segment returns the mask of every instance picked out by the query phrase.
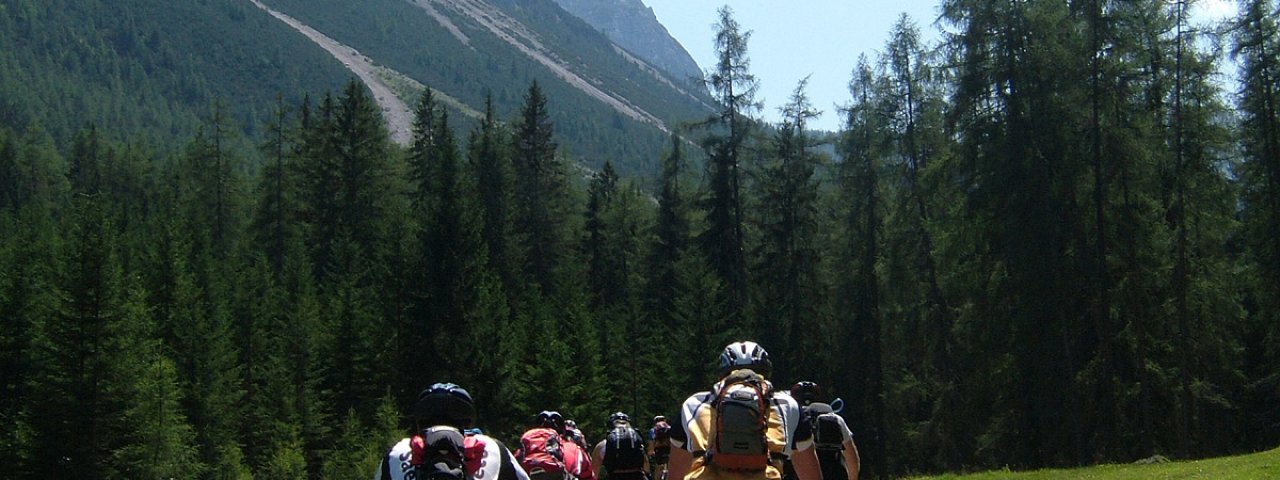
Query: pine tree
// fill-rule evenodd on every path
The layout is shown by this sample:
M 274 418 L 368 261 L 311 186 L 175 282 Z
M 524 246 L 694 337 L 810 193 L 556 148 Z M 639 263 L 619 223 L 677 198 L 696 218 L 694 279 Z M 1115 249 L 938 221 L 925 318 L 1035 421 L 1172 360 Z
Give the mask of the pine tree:
M 641 233 L 646 229 L 644 212 L 640 209 L 642 197 L 631 182 L 621 182 L 611 162 L 606 161 L 603 169 L 592 177 L 589 187 L 583 248 L 586 253 L 589 303 L 595 315 L 595 324 L 599 326 L 600 369 L 608 385 L 601 399 L 605 406 L 626 406 L 626 410 L 638 414 L 642 402 L 648 405 L 648 386 L 661 383 L 647 367 L 656 364 L 652 344 L 636 343 L 640 338 L 654 338 L 643 327 L 641 322 L 639 282 Z M 615 352 L 633 350 L 633 355 L 620 355 Z
M 295 237 L 299 235 L 297 217 L 300 208 L 297 204 L 296 155 L 299 141 L 296 130 L 290 126 L 290 111 L 281 97 L 267 126 L 267 137 L 260 148 L 268 161 L 263 167 L 257 190 L 258 194 L 252 225 L 253 236 L 257 244 L 265 254 L 274 274 L 279 278 L 284 268 L 286 250 Z
M 473 330 L 475 338 L 488 339 L 479 343 L 490 344 L 490 354 L 478 357 L 472 368 L 483 381 L 466 386 L 477 400 L 479 410 L 485 417 L 511 425 L 519 423 L 528 412 L 515 410 L 509 402 L 489 400 L 509 398 L 516 382 L 511 373 L 512 359 L 521 358 L 518 349 L 526 340 L 515 327 L 512 309 L 522 290 L 522 271 L 513 221 L 514 204 L 513 197 L 514 174 L 510 152 L 510 132 L 498 122 L 491 95 L 486 95 L 485 115 L 477 129 L 470 133 L 466 174 L 470 179 L 482 221 L 480 240 L 488 262 L 483 269 L 494 276 L 496 283 L 478 290 L 479 321 Z
M 1226 433 L 1232 423 L 1240 381 L 1236 379 L 1243 360 L 1236 354 L 1241 348 L 1234 334 L 1244 314 L 1234 299 L 1237 287 L 1232 282 L 1232 266 L 1225 245 L 1234 228 L 1235 209 L 1230 181 L 1221 168 L 1230 153 L 1232 139 L 1227 126 L 1221 123 L 1226 111 L 1212 77 L 1217 69 L 1211 55 L 1197 51 L 1195 34 L 1187 31 L 1187 2 L 1180 2 L 1174 7 L 1178 24 L 1171 126 L 1173 152 L 1166 197 L 1171 200 L 1166 216 L 1173 239 L 1171 256 L 1174 260 L 1172 278 L 1174 313 L 1177 319 L 1178 344 L 1182 353 L 1178 364 L 1182 391 L 1179 424 L 1186 425 L 1187 433 L 1180 440 L 1180 448 L 1193 455 L 1219 454 L 1224 451 L 1208 446 L 1232 443 L 1234 435 Z M 1190 445 L 1202 445 L 1193 451 Z
M 907 360 L 906 367 L 913 377 L 915 391 L 908 395 L 920 402 L 909 407 L 914 421 L 927 422 L 927 433 L 920 437 L 928 456 L 956 469 L 964 460 L 953 456 L 959 451 L 953 444 L 962 434 L 952 413 L 957 399 L 953 351 L 955 347 L 951 332 L 955 318 L 941 278 L 934 227 L 944 196 L 935 188 L 939 161 L 947 154 L 947 139 L 944 133 L 942 91 L 916 27 L 909 17 L 903 15 L 893 27 L 882 59 L 884 80 L 881 101 L 888 140 L 884 235 L 886 280 L 897 287 L 884 293 L 892 308 L 887 322 L 903 327 L 897 336 L 906 348 L 922 354 Z
M 15 472 L 23 471 L 25 449 L 23 412 L 30 402 L 31 386 L 40 373 L 37 329 L 51 317 L 62 299 L 58 281 L 62 237 L 53 214 L 42 205 L 36 203 L 23 206 L 14 211 L 0 211 L 0 463 L 12 466 Z
M 157 315 L 163 313 L 167 318 L 157 317 L 166 333 L 161 335 L 173 357 L 182 388 L 181 399 L 185 415 L 194 431 L 196 444 L 201 446 L 198 457 L 188 470 L 198 476 L 239 476 L 247 471 L 238 442 L 241 426 L 237 421 L 240 417 L 232 413 L 243 396 L 239 352 L 234 341 L 234 327 L 231 312 L 232 295 L 219 264 L 212 260 L 213 252 L 195 253 L 193 238 L 202 234 L 191 222 L 174 223 L 166 232 L 170 247 L 164 251 L 166 258 L 157 259 L 164 264 L 163 269 L 172 275 L 172 304 L 163 309 L 157 309 Z
M 879 176 L 887 138 L 880 107 L 878 79 L 862 56 L 850 85 L 853 101 L 849 108 L 840 151 L 842 161 L 837 167 L 837 197 L 842 204 L 836 208 L 839 240 L 835 242 L 837 264 L 833 266 L 833 312 L 847 312 L 844 316 L 837 316 L 836 336 L 845 347 L 836 349 L 836 356 L 850 359 L 851 371 L 846 379 L 836 378 L 833 390 L 845 392 L 852 418 L 861 419 L 850 424 L 856 436 L 863 461 L 863 471 L 869 476 L 884 477 L 890 472 L 886 446 L 884 363 L 882 356 L 881 297 L 877 266 L 881 260 L 882 205 Z
M 407 310 L 404 320 L 396 324 L 397 336 L 396 354 L 399 377 L 398 397 L 400 405 L 410 405 L 422 387 L 434 381 L 442 369 L 436 362 L 423 362 L 423 358 L 442 358 L 434 340 L 449 321 L 437 317 L 436 294 L 451 280 L 440 276 L 437 264 L 445 252 L 432 244 L 433 239 L 446 234 L 434 230 L 441 226 L 432 223 L 433 215 L 444 209 L 436 204 L 439 187 L 443 180 L 438 178 L 442 169 L 440 163 L 441 142 L 440 121 L 444 111 L 435 101 L 433 92 L 428 88 L 423 93 L 415 110 L 413 137 L 408 159 L 412 193 L 411 206 L 413 218 L 420 219 L 415 225 L 413 235 L 410 281 L 406 284 Z
M 565 222 L 569 211 L 568 207 L 569 197 L 567 172 L 563 159 L 557 156 L 557 146 L 552 137 L 553 127 L 550 121 L 547 100 L 538 84 L 534 81 L 528 89 L 514 137 L 513 159 L 516 175 L 515 195 L 517 208 L 515 232 L 522 243 L 521 247 L 524 263 L 524 275 L 545 294 L 555 294 L 568 258 L 568 230 Z
M 232 150 L 231 139 L 233 130 L 225 102 L 219 101 L 214 104 L 206 129 L 201 131 L 188 147 L 184 159 L 187 165 L 183 172 L 187 182 L 183 205 L 187 206 L 186 214 L 194 223 L 207 231 L 207 238 L 196 237 L 196 254 L 209 248 L 214 258 L 222 259 L 231 253 L 232 241 L 238 234 L 242 217 L 240 165 L 244 160 Z
M 499 287 L 498 278 L 488 269 L 487 254 L 481 236 L 483 229 L 481 212 L 477 205 L 474 182 L 465 174 L 463 162 L 447 114 L 443 111 L 436 127 L 437 135 L 435 162 L 429 190 L 431 197 L 426 219 L 425 237 L 426 265 L 430 281 L 428 318 L 432 319 L 427 335 L 433 347 L 428 352 L 438 352 L 437 375 L 449 373 L 460 384 L 475 384 L 485 379 L 473 370 L 475 359 L 484 355 L 482 348 L 486 341 L 476 333 L 485 330 L 481 324 L 490 320 L 486 316 L 500 307 L 488 304 L 498 300 L 487 294 Z M 428 385 L 426 380 L 419 387 Z
M 1275 424 L 1280 417 L 1275 386 L 1280 384 L 1280 376 L 1271 367 L 1280 357 L 1280 301 L 1280 227 L 1280 88 L 1276 87 L 1280 72 L 1280 29 L 1276 21 L 1274 1 L 1252 0 L 1241 4 L 1232 51 L 1240 63 L 1241 93 L 1238 108 L 1242 115 L 1241 133 L 1243 157 L 1240 169 L 1242 188 L 1242 219 L 1250 254 L 1250 263 L 1257 269 L 1256 282 L 1250 297 L 1257 305 L 1251 312 L 1248 350 L 1252 400 L 1253 425 Z M 1251 429 L 1250 436 L 1261 445 L 1274 444 L 1280 437 L 1275 433 Z
M 754 122 L 749 113 L 757 106 L 754 97 L 757 87 L 755 77 L 750 73 L 747 46 L 751 33 L 741 31 L 731 9 L 723 7 L 718 11 L 719 17 L 715 42 L 718 62 L 708 81 L 721 109 L 705 123 L 713 130 L 703 140 L 702 145 L 708 156 L 707 171 L 708 195 L 701 206 L 706 213 L 707 226 L 697 239 L 712 267 L 719 274 L 724 285 L 722 303 L 731 309 L 731 317 L 741 321 L 746 320 L 743 305 L 746 305 L 748 280 L 745 253 L 746 246 L 743 221 L 743 163 Z
M 943 3 L 944 18 L 958 29 L 953 44 L 960 54 L 951 120 L 956 130 L 968 192 L 967 223 L 977 226 L 981 243 L 977 247 L 999 274 L 969 280 L 978 283 L 996 280 L 986 287 L 1002 304 L 988 317 L 1008 324 L 986 327 L 987 341 L 1009 340 L 997 351 L 1012 351 L 1014 363 L 996 390 L 1012 392 L 1007 404 L 989 403 L 991 418 L 1014 418 L 1015 428 L 988 435 L 987 439 L 1010 453 L 1014 464 L 1041 465 L 1085 461 L 1084 434 L 1080 424 L 1062 425 L 1049 419 L 1079 414 L 1081 399 L 1053 394 L 1071 388 L 1081 362 L 1079 346 L 1073 343 L 1081 325 L 1073 320 L 1086 315 L 1073 293 L 1086 287 L 1080 273 L 1088 268 L 1073 252 L 1084 250 L 1077 188 L 1086 169 L 1070 126 L 1082 124 L 1088 74 L 1087 55 L 1080 55 L 1084 37 L 1074 28 L 1069 6 L 1060 2 L 1038 1 L 1010 3 L 950 0 Z M 986 421 L 987 428 L 1001 425 Z
M 815 294 L 822 289 L 817 282 L 818 253 L 814 242 L 817 231 L 817 182 L 814 176 L 819 162 L 806 129 L 808 121 L 821 115 L 810 105 L 806 91 L 808 78 L 799 82 L 789 101 L 781 110 L 783 120 L 773 142 L 772 158 L 763 165 L 754 189 L 759 197 L 752 208 L 761 238 L 754 254 L 756 264 L 753 269 L 761 318 L 761 336 L 769 341 L 774 355 L 780 358 L 773 375 L 783 378 L 797 378 L 792 369 L 828 360 L 813 356 L 829 350 L 820 347 L 825 339 Z M 827 378 L 816 378 L 825 383 Z
M 499 273 L 504 290 L 510 295 L 518 288 L 521 263 L 514 240 L 513 216 L 515 209 L 513 190 L 515 181 L 512 161 L 509 150 L 511 133 L 498 121 L 491 94 L 485 97 L 485 115 L 477 130 L 473 131 L 468 142 L 469 168 L 476 183 L 480 207 L 483 211 L 484 227 L 482 235 L 492 270 Z

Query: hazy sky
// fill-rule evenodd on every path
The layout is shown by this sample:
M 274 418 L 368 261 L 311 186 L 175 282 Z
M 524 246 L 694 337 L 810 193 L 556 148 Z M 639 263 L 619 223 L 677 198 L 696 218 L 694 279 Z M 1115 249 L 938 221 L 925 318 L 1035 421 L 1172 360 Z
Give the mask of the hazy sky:
M 940 36 L 936 25 L 938 0 L 643 0 L 674 37 L 682 44 L 705 71 L 714 65 L 714 25 L 718 20 L 716 10 L 728 4 L 741 28 L 753 32 L 747 49 L 752 71 L 760 84 L 757 99 L 765 104 L 759 114 L 770 120 L 777 120 L 779 108 L 788 100 L 797 83 L 806 76 L 810 76 L 807 91 L 811 104 L 824 114 L 811 123 L 815 129 L 836 130 L 841 125 L 836 106 L 849 103 L 848 83 L 859 56 L 864 53 L 872 63 L 888 38 L 888 33 L 901 14 L 906 13 L 915 21 L 927 42 L 936 43 Z M 1200 0 L 1197 18 L 1221 17 L 1236 12 L 1233 0 Z

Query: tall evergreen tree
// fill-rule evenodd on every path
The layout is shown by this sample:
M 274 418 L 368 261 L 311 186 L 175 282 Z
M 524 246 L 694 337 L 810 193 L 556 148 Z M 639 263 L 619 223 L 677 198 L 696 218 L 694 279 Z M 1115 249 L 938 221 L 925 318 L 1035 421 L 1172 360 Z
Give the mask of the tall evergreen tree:
M 1280 89 L 1276 86 L 1280 75 L 1280 32 L 1275 13 L 1277 6 L 1270 0 L 1252 0 L 1242 3 L 1236 25 L 1233 52 L 1240 63 L 1241 88 L 1238 107 L 1242 117 L 1241 129 L 1243 150 L 1241 173 L 1244 232 L 1250 248 L 1251 263 L 1257 270 L 1256 283 L 1250 296 L 1255 306 L 1250 313 L 1249 350 L 1253 425 L 1273 425 L 1280 420 L 1276 389 L 1280 382 L 1280 375 L 1263 365 L 1273 365 L 1280 357 L 1280 302 L 1280 236 Z M 1280 437 L 1275 432 L 1255 431 L 1249 435 L 1264 444 L 1275 443 Z
M 1225 244 L 1234 227 L 1233 191 L 1223 170 L 1232 140 L 1222 120 L 1226 111 L 1212 77 L 1217 69 L 1211 55 L 1198 52 L 1196 35 L 1188 31 L 1188 2 L 1180 2 L 1174 7 L 1178 23 L 1171 124 L 1173 149 L 1165 197 L 1170 203 L 1166 216 L 1173 239 L 1171 256 L 1174 260 L 1172 294 L 1181 356 L 1178 364 L 1181 382 L 1180 425 L 1186 420 L 1187 434 L 1180 437 L 1180 448 L 1202 445 L 1184 454 L 1204 455 L 1222 452 L 1209 446 L 1230 442 L 1233 435 L 1225 433 L 1233 422 L 1240 382 L 1236 379 L 1242 363 L 1237 353 L 1242 348 L 1233 334 L 1243 317 L 1240 307 L 1235 303 L 1236 287 L 1231 280 L 1232 267 Z
M 28 475 L 34 477 L 73 476 L 103 478 L 114 474 L 111 455 L 124 431 L 122 414 L 130 400 L 119 387 L 131 384 L 134 372 L 119 370 L 126 360 L 120 334 L 125 325 L 125 292 L 115 248 L 115 232 L 103 216 L 104 207 L 93 198 L 77 201 L 74 217 L 69 221 L 69 240 L 60 260 L 57 306 L 36 325 L 34 358 L 38 369 L 31 378 L 31 397 L 44 400 L 27 404 L 25 416 L 30 419 L 31 434 Z
M 711 131 L 701 143 L 708 156 L 707 168 L 708 192 L 702 206 L 706 214 L 706 229 L 700 233 L 698 241 L 713 269 L 719 274 L 724 287 L 724 304 L 730 308 L 732 318 L 744 322 L 748 285 L 745 235 L 743 221 L 743 162 L 754 122 L 749 113 L 758 106 L 754 98 L 757 87 L 756 78 L 750 73 L 747 46 L 752 32 L 742 31 L 728 6 L 720 8 L 715 41 L 717 63 L 707 80 L 718 103 L 718 112 L 705 123 Z
M 515 174 L 510 153 L 510 131 L 499 123 L 491 94 L 486 96 L 484 116 L 479 126 L 470 136 L 468 143 L 468 165 L 477 185 L 480 207 L 483 211 L 484 227 L 482 238 L 485 243 L 491 268 L 501 275 L 503 288 L 510 294 L 518 288 L 521 261 L 517 255 L 516 246 L 513 242 L 514 231 L 513 220 L 515 209 L 514 196 Z
M 513 322 L 512 307 L 521 289 L 522 266 L 515 234 L 513 216 L 516 209 L 513 198 L 515 181 L 510 149 L 510 132 L 498 120 L 491 95 L 486 95 L 485 115 L 477 129 L 472 132 L 469 139 L 467 173 L 474 183 L 476 202 L 483 222 L 480 237 L 487 260 L 486 270 L 497 276 L 498 284 L 483 292 L 486 297 L 495 297 L 483 301 L 491 310 L 483 314 L 484 322 L 473 331 L 477 337 L 488 339 L 492 354 L 480 357 L 480 365 L 475 366 L 478 376 L 488 380 L 473 386 L 473 393 L 488 418 L 509 424 L 519 421 L 527 412 L 516 412 L 508 402 L 495 401 L 491 403 L 487 399 L 509 398 L 513 388 L 510 359 L 521 358 L 517 352 L 524 340 Z
M 1069 389 L 1081 361 L 1075 340 L 1083 312 L 1072 294 L 1085 286 L 1081 284 L 1080 233 L 1079 201 L 1075 191 L 1083 169 L 1074 131 L 1065 126 L 1081 124 L 1082 86 L 1088 85 L 1079 32 L 1073 29 L 1068 4 L 1046 1 L 1002 3 L 965 0 L 950 0 L 943 3 L 944 18 L 958 28 L 953 42 L 961 56 L 951 120 L 956 125 L 968 188 L 968 222 L 979 226 L 982 244 L 977 247 L 1002 273 L 975 281 L 997 280 L 986 288 L 1003 301 L 992 317 L 1008 323 L 1008 351 L 1013 352 L 1013 374 L 1004 378 L 1010 383 L 992 388 L 1011 392 L 1008 406 L 996 406 L 991 416 L 1015 418 L 1016 430 L 1005 430 L 994 435 L 1000 448 L 1009 448 L 1016 464 L 1039 465 L 1084 461 L 1083 432 L 1076 423 L 1065 428 L 1049 419 L 1078 414 L 1080 399 L 1055 393 Z M 993 325 L 985 332 L 997 340 L 1004 326 Z
M 943 128 L 944 111 L 943 90 L 913 21 L 903 14 L 892 29 L 882 60 L 884 88 L 881 100 L 888 142 L 885 211 L 885 278 L 897 287 L 884 293 L 891 306 L 888 322 L 901 328 L 896 336 L 903 346 L 921 354 L 906 360 L 906 368 L 912 376 L 910 397 L 920 402 L 907 407 L 909 416 L 921 415 L 914 421 L 927 422 L 928 427 L 919 437 L 928 457 L 954 468 L 964 463 L 953 443 L 962 435 L 953 415 L 957 401 L 955 364 L 952 357 L 955 343 L 951 331 L 955 319 L 942 279 L 938 260 L 935 227 L 945 196 L 936 188 L 940 161 L 947 153 L 948 141 Z
M 124 444 L 112 453 L 112 461 L 120 478 L 173 478 L 190 475 L 192 465 L 197 463 L 195 435 L 182 410 L 181 397 L 182 390 L 176 367 L 164 352 L 163 346 L 156 332 L 156 324 L 146 306 L 146 293 L 135 285 L 128 292 L 124 309 L 125 321 L 122 344 L 128 355 L 118 367 L 133 372 L 136 377 L 134 383 L 126 385 L 130 401 L 121 417 L 127 431 L 123 437 Z
M 837 215 L 835 262 L 831 267 L 833 312 L 846 312 L 837 316 L 836 338 L 840 339 L 836 352 L 837 358 L 849 358 L 850 370 L 845 378 L 835 378 L 834 390 L 844 392 L 850 408 L 851 428 L 855 433 L 863 460 L 863 473 L 882 479 L 890 473 L 886 446 L 885 391 L 882 344 L 880 280 L 877 273 L 877 266 L 881 260 L 883 202 L 880 194 L 879 175 L 887 137 L 879 103 L 878 80 L 865 58 L 861 57 L 850 85 L 853 101 L 849 108 L 840 153 L 842 161 L 836 168 L 838 206 L 834 209 Z
M 806 124 L 821 114 L 810 105 L 806 90 L 808 78 L 798 83 L 789 101 L 781 110 L 783 119 L 773 143 L 773 158 L 765 163 L 754 186 L 759 197 L 752 209 L 761 238 L 755 252 L 754 284 L 761 317 L 761 338 L 768 338 L 775 355 L 782 359 L 773 373 L 780 378 L 796 378 L 803 375 L 793 369 L 831 359 L 818 357 L 829 350 L 829 339 L 818 308 L 817 293 L 822 290 L 817 281 L 818 252 L 816 247 L 818 184 L 815 175 L 819 160 L 812 148 Z M 828 378 L 808 377 L 828 384 Z
M 276 277 L 282 276 L 288 247 L 300 233 L 297 218 L 300 208 L 297 204 L 297 173 L 298 129 L 293 125 L 289 109 L 280 96 L 271 119 L 267 125 L 267 136 L 261 147 L 266 163 L 263 167 L 257 190 L 256 205 L 252 222 L 252 232 L 257 245 L 263 251 Z
M 436 128 L 437 138 L 429 190 L 431 197 L 426 223 L 425 250 L 430 285 L 428 299 L 431 307 L 428 314 L 433 324 L 428 336 L 434 347 L 431 351 L 439 352 L 437 374 L 449 374 L 465 385 L 476 384 L 485 379 L 476 368 L 475 359 L 484 355 L 485 338 L 477 334 L 487 331 L 482 324 L 493 321 L 489 316 L 502 308 L 493 304 L 504 300 L 491 293 L 498 288 L 498 278 L 488 269 L 487 254 L 481 235 L 483 231 L 482 214 L 476 202 L 475 185 L 470 177 L 465 174 L 464 165 L 446 112 L 442 112 Z
M 686 390 L 699 387 L 691 380 L 691 370 L 679 368 L 670 359 L 685 361 L 696 357 L 704 346 L 697 345 L 698 350 L 683 349 L 689 336 L 688 325 L 679 322 L 677 316 L 677 299 L 687 288 L 680 280 L 680 267 L 692 256 L 701 260 L 689 247 L 691 242 L 690 197 L 685 176 L 688 167 L 684 152 L 684 140 L 675 131 L 670 136 L 671 148 L 662 159 L 657 188 L 657 210 L 651 233 L 646 237 L 649 241 L 644 271 L 644 296 L 642 309 L 649 325 L 645 332 L 652 340 L 641 343 L 659 351 L 653 353 L 657 361 L 648 367 L 656 376 L 667 380 L 656 384 L 654 393 L 662 403 L 653 407 L 656 413 L 671 414 L 671 399 L 686 394 Z
M 568 260 L 568 230 L 565 222 L 570 210 L 567 172 L 563 159 L 557 155 L 557 145 L 552 138 L 553 130 L 546 99 L 539 84 L 533 81 L 527 91 L 514 137 L 513 159 L 516 176 L 515 198 L 519 209 L 516 216 L 516 233 L 522 243 L 524 275 L 545 294 L 555 294 Z

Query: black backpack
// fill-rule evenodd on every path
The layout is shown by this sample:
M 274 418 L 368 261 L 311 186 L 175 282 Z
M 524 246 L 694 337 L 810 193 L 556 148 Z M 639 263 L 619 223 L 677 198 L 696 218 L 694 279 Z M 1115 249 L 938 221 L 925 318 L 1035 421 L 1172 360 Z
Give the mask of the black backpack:
M 641 436 L 635 429 L 625 425 L 618 425 L 609 432 L 605 440 L 606 444 L 602 465 L 610 472 L 617 472 L 643 469 L 646 454 L 645 445 Z
M 827 403 L 814 402 L 805 408 L 803 419 L 807 419 L 813 433 L 816 451 L 824 480 L 838 480 L 846 477 L 842 454 L 844 437 L 843 428 L 839 417 Z
M 842 450 L 844 438 L 842 425 L 837 415 L 828 404 L 815 402 L 806 407 L 806 416 L 809 420 L 816 446 L 821 449 L 832 450 Z
M 418 437 L 412 440 L 414 446 L 413 450 L 422 450 L 412 452 L 415 456 L 420 455 L 422 459 L 415 459 L 417 478 L 423 480 L 466 480 L 464 464 L 464 438 L 459 430 L 448 427 L 433 427 L 426 430 Z

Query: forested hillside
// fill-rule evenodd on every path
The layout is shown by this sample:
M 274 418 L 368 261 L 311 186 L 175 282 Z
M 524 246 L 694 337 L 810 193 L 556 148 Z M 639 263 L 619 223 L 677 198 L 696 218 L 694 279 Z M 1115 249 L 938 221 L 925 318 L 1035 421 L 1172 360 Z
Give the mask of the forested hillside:
M 674 417 L 683 398 L 710 385 L 719 348 L 734 339 L 755 339 L 771 352 L 776 386 L 811 379 L 842 399 L 869 478 L 1005 467 L 1027 469 L 1166 457 L 1184 459 L 1274 448 L 1280 441 L 1280 91 L 1280 2 L 1249 0 L 1222 31 L 1189 26 L 1183 4 L 1159 1 L 945 1 L 945 49 L 924 43 L 910 18 L 890 27 L 882 55 L 858 62 L 836 156 L 815 149 L 804 82 L 798 85 L 777 126 L 754 119 L 749 44 L 728 8 L 717 26 L 721 62 L 708 79 L 717 112 L 667 137 L 655 177 L 625 176 L 609 161 L 585 179 L 564 147 L 563 120 L 588 107 L 534 77 L 520 89 L 511 115 L 496 110 L 496 96 L 478 99 L 482 118 L 468 128 L 429 91 L 415 101 L 414 141 L 407 149 L 392 145 L 375 100 L 358 81 L 270 103 L 252 120 L 261 136 L 249 141 L 231 108 L 217 107 L 193 115 L 181 149 L 157 149 L 149 135 L 85 114 L 63 145 L 28 98 L 4 97 L 29 115 L 0 127 L 0 464 L 15 478 L 369 478 L 386 448 L 409 431 L 408 408 L 425 384 L 458 382 L 476 398 L 483 430 L 506 442 L 543 409 L 563 411 L 596 440 L 610 411 Z M 379 19 L 344 41 L 356 43 L 415 18 L 407 12 Z M 1239 82 L 1219 78 L 1214 37 L 1237 59 Z M 306 21 L 342 35 L 321 10 Z M 303 19 L 303 2 L 273 0 Z M 24 16 L 5 3 L 6 29 Z M 52 56 L 2 50 L 6 58 Z
M 282 99 L 297 104 L 305 94 L 337 88 L 350 76 L 340 64 L 296 33 L 242 0 L 175 2 L 151 0 L 16 0 L 0 3 L 0 121 L 18 130 L 37 127 L 47 132 L 58 146 L 67 146 L 78 131 L 90 123 L 103 127 L 103 133 L 113 139 L 147 144 L 156 148 L 175 147 L 194 133 L 214 103 L 224 103 L 235 123 L 251 137 L 261 134 L 256 125 Z
M 175 150 L 194 133 L 218 103 L 245 138 L 258 143 L 266 134 L 258 125 L 280 101 L 297 105 L 305 95 L 339 88 L 356 74 L 307 38 L 247 0 L 213 0 L 200 2 L 67 0 L 43 1 L 17 0 L 0 6 L 0 118 L 20 130 L 39 125 L 63 149 L 86 123 L 113 127 L 104 133 L 118 140 L 145 141 L 156 149 Z M 666 74 L 621 51 L 602 34 L 548 0 L 525 2 L 479 2 L 379 0 L 368 2 L 272 0 L 264 2 L 357 51 L 399 77 L 446 93 L 456 102 L 447 105 L 455 113 L 482 111 L 485 97 L 491 93 L 495 107 L 504 120 L 518 112 L 523 88 L 537 79 L 568 108 L 553 113 L 563 136 L 562 146 L 577 162 L 595 170 L 611 159 L 627 174 L 651 174 L 656 167 L 651 161 L 663 148 L 667 125 L 706 115 L 710 110 L 706 90 L 683 83 L 678 88 Z M 467 9 L 490 9 L 484 19 L 500 15 L 513 21 L 487 29 Z M 524 49 L 529 45 L 559 64 L 550 66 L 535 60 Z M 413 103 L 420 91 L 403 87 L 396 90 L 405 103 Z M 458 115 L 464 127 L 473 127 L 478 119 Z M 519 37 L 521 48 L 503 38 Z M 582 91 L 589 86 L 604 100 Z

